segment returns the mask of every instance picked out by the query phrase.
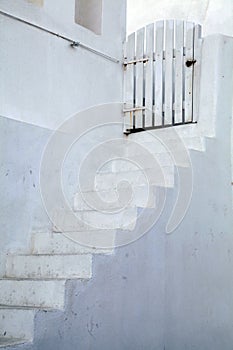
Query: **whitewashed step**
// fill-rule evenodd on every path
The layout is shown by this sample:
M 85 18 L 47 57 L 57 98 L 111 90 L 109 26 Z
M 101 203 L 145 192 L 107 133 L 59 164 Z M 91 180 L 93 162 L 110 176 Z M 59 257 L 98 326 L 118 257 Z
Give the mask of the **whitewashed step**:
M 28 341 L 24 339 L 16 338 L 10 338 L 4 337 L 0 337 L 0 348 L 9 349 L 11 348 L 9 347 L 14 347 L 20 345 L 22 345 L 28 343 Z
M 90 247 L 78 244 L 75 240 L 71 240 L 60 233 L 35 233 L 32 237 L 32 245 L 31 249 L 33 254 L 57 254 L 55 255 L 64 254 L 73 254 L 71 255 L 80 254 L 112 254 L 114 250 L 110 249 L 98 248 L 94 247 Z M 108 231 L 109 236 L 111 236 L 111 242 L 109 242 L 109 245 L 113 245 L 115 240 L 115 231 Z
M 175 152 L 175 154 L 172 154 L 166 151 L 158 153 L 153 153 L 145 151 L 143 153 L 139 151 L 132 148 L 124 158 L 120 159 L 112 160 L 111 163 L 101 169 L 98 173 L 107 173 L 112 172 L 114 173 L 128 171 L 135 171 L 141 169 L 153 169 L 156 162 L 161 168 L 170 166 L 185 167 L 190 167 L 190 160 L 189 151 L 184 153 L 184 151 Z
M 0 279 L 0 296 L 1 304 L 12 306 L 29 306 L 34 307 L 64 309 L 65 285 L 65 280 L 61 280 L 57 281 L 53 280 L 28 280 L 6 279 Z
M 90 210 L 97 209 L 105 211 L 112 211 L 120 209 L 126 206 L 129 208 L 139 207 L 144 208 L 155 208 L 156 204 L 156 188 L 145 186 L 136 187 L 132 188 L 132 192 L 128 190 L 125 186 L 119 186 L 117 190 L 112 189 L 100 191 L 92 191 L 81 193 L 79 192 L 75 194 L 74 199 L 74 211 Z M 101 199 L 101 203 L 97 200 L 100 198 Z
M 54 231 L 53 234 L 61 234 L 73 241 L 91 248 L 102 249 L 109 249 L 111 250 L 115 248 L 115 246 L 116 230 L 92 230 L 82 231 L 72 230 L 71 223 L 69 226 L 70 231 L 62 232 L 62 233 L 55 228 L 57 231 Z
M 83 222 L 93 226 L 99 229 L 134 229 L 136 223 L 137 217 L 137 208 L 126 208 L 118 212 L 110 211 L 103 212 L 94 210 L 80 211 L 76 212 L 77 217 Z
M 195 137 L 191 138 L 185 139 L 183 144 L 182 141 L 178 142 L 174 139 L 170 140 L 168 144 L 164 144 L 156 139 L 144 141 L 139 138 L 136 142 L 136 144 L 132 142 L 126 142 L 125 151 L 125 155 L 120 159 L 114 159 L 102 167 L 99 171 L 99 173 L 103 173 L 127 171 L 135 171 L 141 168 L 144 169 L 153 169 L 156 162 L 161 168 L 169 166 L 186 167 L 190 167 L 190 150 L 194 150 L 204 152 L 205 150 L 205 138 Z
M 173 128 L 164 128 L 145 131 L 143 132 L 130 134 L 128 137 L 129 140 L 137 141 L 139 139 L 143 141 L 149 141 L 155 138 L 163 140 L 168 140 L 177 139 L 178 136 L 181 139 L 185 139 L 198 137 L 202 138 L 204 136 L 202 130 L 200 130 L 198 123 L 194 123 L 196 124 L 180 125 Z
M 153 169 L 145 169 L 134 171 L 129 171 L 114 173 L 102 173 L 96 174 L 95 189 L 100 191 L 110 189 L 117 189 L 117 186 L 122 182 L 126 182 L 133 187 L 142 186 L 153 186 L 170 187 L 174 187 L 174 171 L 175 171 L 173 166 L 166 167 L 161 167 L 157 170 Z M 87 182 L 87 185 L 83 187 L 83 191 L 93 190 Z
M 198 137 L 192 137 L 179 139 L 175 139 L 161 140 L 151 136 L 149 137 L 139 138 L 135 140 L 130 140 L 126 146 L 126 155 L 128 156 L 137 155 L 144 152 L 144 148 L 151 153 L 154 154 L 162 153 L 162 154 L 167 152 L 175 154 L 178 152 L 188 152 L 189 149 L 201 151 L 205 151 L 205 139 L 202 137 L 196 136 Z
M 82 232 L 108 230 L 114 230 L 118 229 L 127 230 L 133 230 L 136 224 L 137 216 L 137 208 L 128 208 L 117 213 L 113 213 L 109 212 L 106 213 L 97 211 L 76 212 L 75 215 L 77 217 L 72 220 L 69 212 L 65 213 L 64 211 L 57 211 L 53 221 L 54 225 L 54 231 L 57 232 L 71 232 Z M 100 235 L 101 238 L 101 232 Z
M 33 339 L 34 333 L 34 321 L 35 311 L 28 309 L 6 308 L 0 308 L 0 337 L 12 338 L 19 339 L 24 339 L 30 341 Z
M 112 167 L 111 172 L 117 173 L 118 172 L 131 171 L 135 171 L 139 169 L 150 169 L 154 167 L 155 161 L 161 168 L 166 167 L 173 166 L 186 167 L 190 167 L 189 157 L 184 156 L 179 152 L 174 159 L 168 151 L 163 153 L 151 154 L 140 155 L 140 154 L 133 155 L 123 160 L 114 160 L 112 163 Z M 109 172 L 108 170 L 104 172 Z
M 6 264 L 6 277 L 12 278 L 47 279 L 87 279 L 91 278 L 92 272 L 92 257 L 89 253 L 85 255 L 11 255 L 7 257 Z
M 196 123 L 185 125 L 186 124 L 180 125 L 175 127 L 175 131 L 179 136 L 181 138 L 202 137 L 200 138 L 205 137 L 205 133 L 203 133 L 203 131 L 200 127 L 199 123 L 198 122 Z M 159 130 L 161 131 L 161 132 L 165 130 L 163 129 Z

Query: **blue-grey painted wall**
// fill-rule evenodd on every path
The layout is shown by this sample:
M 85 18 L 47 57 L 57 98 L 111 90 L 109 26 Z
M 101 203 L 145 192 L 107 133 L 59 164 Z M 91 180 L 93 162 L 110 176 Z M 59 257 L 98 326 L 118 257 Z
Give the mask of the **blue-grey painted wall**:
M 48 219 L 41 200 L 39 182 L 39 172 L 41 157 L 45 146 L 48 139 L 51 134 L 50 130 L 7 118 L 0 117 L 0 125 L 1 161 L 0 165 L 1 177 L 0 187 L 1 197 L 0 211 L 1 215 L 1 235 L 0 246 L 2 254 L 1 263 L 1 271 L 4 272 L 4 261 L 3 256 L 5 251 L 10 250 L 12 251 L 21 249 L 24 252 L 30 239 L 30 235 L 33 230 L 46 228 L 51 226 Z
M 232 297 L 233 285 L 232 273 L 233 269 L 233 252 L 230 175 L 230 155 L 227 149 L 229 142 L 223 143 L 220 138 L 208 140 L 206 153 L 191 151 L 194 174 L 194 188 L 191 204 L 187 214 L 178 229 L 170 235 L 165 235 L 165 226 L 175 200 L 175 190 L 169 190 L 164 212 L 156 226 L 146 235 L 134 243 L 116 250 L 115 255 L 105 257 L 97 256 L 94 261 L 94 276 L 90 282 L 67 282 L 67 303 L 65 312 L 40 312 L 36 319 L 36 337 L 34 345 L 20 348 L 31 350 L 56 349 L 104 350 L 110 348 L 115 350 L 150 349 L 166 350 L 197 349 L 232 350 L 233 334 L 231 330 L 233 322 L 233 301 Z M 216 161 L 217 166 L 213 169 L 213 156 Z

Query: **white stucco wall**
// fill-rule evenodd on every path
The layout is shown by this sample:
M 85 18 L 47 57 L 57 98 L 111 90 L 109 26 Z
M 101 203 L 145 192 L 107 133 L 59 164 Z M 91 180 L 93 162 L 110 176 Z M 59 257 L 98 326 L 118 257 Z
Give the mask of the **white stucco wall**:
M 0 248 L 1 254 L 9 250 L 25 250 L 29 243 L 32 232 L 45 232 L 51 229 L 51 225 L 42 202 L 40 190 L 40 164 L 44 150 L 53 131 L 65 120 L 79 111 L 99 104 L 122 101 L 123 72 L 121 62 L 115 63 L 81 48 L 72 48 L 68 42 L 27 25 L 6 17 L 0 14 L 0 143 L 0 170 L 1 180 L 0 184 L 1 200 L 0 210 L 1 214 L 1 230 Z M 75 23 L 75 0 L 64 1 L 60 0 L 46 0 L 42 1 L 32 0 L 0 0 L 0 10 L 49 29 L 55 32 L 73 39 L 121 60 L 123 56 L 123 42 L 125 38 L 125 0 L 103 0 L 103 34 L 99 36 Z M 68 180 L 64 186 L 72 197 L 77 182 L 76 174 L 72 177 L 72 171 L 77 168 L 80 160 L 75 152 L 74 158 L 66 169 Z M 0 275 L 4 270 L 4 258 L 0 262 Z
M 72 114 L 93 105 L 121 100 L 122 88 L 122 81 L 121 64 L 114 63 L 81 48 L 72 48 L 68 42 L 19 22 L 0 15 L 0 66 L 5 68 L 1 69 L 0 98 L 0 115 L 14 119 L 53 129 Z M 81 42 L 118 59 L 122 60 L 122 45 L 125 35 L 125 0 L 116 1 L 112 0 L 103 1 L 103 29 L 101 35 L 97 35 L 89 30 L 75 23 L 75 0 L 66 1 L 58 0 L 35 1 L 17 0 L 1 0 L 0 9 L 14 15 Z
M 128 33 L 132 32 L 148 23 L 150 23 L 160 19 L 180 19 L 193 21 L 203 25 L 203 31 L 205 36 L 210 34 L 217 33 L 233 36 L 233 23 L 232 19 L 233 13 L 233 4 L 232 0 L 158 0 L 128 0 L 127 5 L 128 6 L 127 25 Z
M 79 285 L 78 298 L 74 297 L 76 290 L 71 287 L 72 307 L 67 307 L 67 315 L 77 315 L 66 323 L 62 314 L 60 325 L 55 317 L 46 312 L 47 324 L 38 319 L 40 344 L 31 345 L 30 349 L 37 350 L 43 348 L 72 349 L 79 344 L 80 350 L 91 346 L 95 349 L 113 348 L 178 349 L 190 348 L 224 350 L 232 349 L 232 259 L 232 216 L 230 210 L 230 146 L 229 125 L 231 110 L 230 102 L 225 106 L 224 97 L 229 102 L 232 81 L 227 73 L 232 67 L 229 58 L 232 52 L 232 42 L 218 37 L 208 38 L 204 48 L 210 47 L 209 55 L 215 62 L 208 71 L 209 57 L 205 58 L 202 91 L 203 104 L 199 118 L 217 128 L 216 139 L 207 138 L 207 153 L 191 152 L 195 183 L 191 205 L 183 222 L 173 235 L 165 235 L 164 228 L 171 208 L 167 207 L 157 227 L 152 229 L 150 234 L 135 243 L 126 247 L 113 257 L 113 265 L 103 258 L 94 272 L 94 279 L 84 288 Z M 114 64 L 81 49 L 73 50 L 65 42 L 0 16 L 0 37 L 1 91 L 0 95 L 1 189 L 1 229 L 0 250 L 24 250 L 32 232 L 49 229 L 49 223 L 41 201 L 39 182 L 40 162 L 44 147 L 54 128 L 71 114 L 97 103 L 117 101 L 121 98 L 122 78 L 121 65 Z M 1 8 L 84 42 L 117 57 L 121 55 L 124 32 L 124 0 L 119 7 L 120 0 L 106 0 L 103 5 L 108 11 L 103 37 L 98 37 L 73 23 L 74 0 L 69 2 L 72 6 L 67 8 L 67 2 L 59 0 L 4 1 L 0 2 Z M 170 207 L 176 197 L 171 190 L 167 197 Z M 94 337 L 87 326 L 100 323 L 101 327 L 92 329 Z M 4 266 L 3 258 L 0 263 L 0 274 Z M 74 167 L 71 160 L 70 168 Z M 62 334 L 57 343 L 58 335 Z M 59 326 L 62 331 L 58 333 Z

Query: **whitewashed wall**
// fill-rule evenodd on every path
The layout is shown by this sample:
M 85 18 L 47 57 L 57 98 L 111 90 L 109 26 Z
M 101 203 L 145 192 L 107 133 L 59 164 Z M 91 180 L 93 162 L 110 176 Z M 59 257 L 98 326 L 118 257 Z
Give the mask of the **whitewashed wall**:
M 233 23 L 232 19 L 233 13 L 233 4 L 232 0 L 158 0 L 128 0 L 128 19 L 127 28 L 129 33 L 130 33 L 143 26 L 148 23 L 150 23 L 160 19 L 179 19 L 196 22 L 202 24 L 205 36 L 210 34 L 219 33 L 231 36 L 233 36 Z
M 0 15 L 0 160 L 0 170 L 1 180 L 0 184 L 1 202 L 0 206 L 1 218 L 0 251 L 26 249 L 32 232 L 46 231 L 52 228 L 41 199 L 39 178 L 40 170 L 40 164 L 44 149 L 52 132 L 67 118 L 81 110 L 103 103 L 118 102 L 122 100 L 122 90 L 123 72 L 121 63 L 114 63 L 81 48 L 72 48 L 68 42 L 19 22 Z M 109 0 L 103 1 L 103 34 L 99 36 L 75 23 L 75 1 L 51 0 L 0 0 L 0 11 L 4 11 L 90 46 L 111 56 L 122 59 L 123 55 L 123 42 L 125 38 L 125 0 Z M 70 164 L 70 168 L 66 168 L 69 180 L 65 185 L 71 196 L 77 183 L 77 178 L 69 174 L 77 167 L 79 160 L 76 155 L 74 162 Z M 4 269 L 4 262 L 1 258 L 0 269 Z
M 93 105 L 121 100 L 122 84 L 121 64 L 117 64 L 106 60 L 94 54 L 80 48 L 71 48 L 68 42 L 45 33 L 26 25 L 0 15 L 0 65 L 1 69 L 0 90 L 0 115 L 53 129 L 70 115 Z M 64 1 L 60 0 L 45 0 L 42 7 L 37 5 L 38 1 L 15 0 L 0 0 L 0 10 L 10 13 L 81 42 L 116 58 L 122 59 L 122 45 L 125 35 L 125 0 L 116 1 L 112 0 L 103 1 L 103 28 L 102 35 L 98 35 L 75 23 L 75 0 Z

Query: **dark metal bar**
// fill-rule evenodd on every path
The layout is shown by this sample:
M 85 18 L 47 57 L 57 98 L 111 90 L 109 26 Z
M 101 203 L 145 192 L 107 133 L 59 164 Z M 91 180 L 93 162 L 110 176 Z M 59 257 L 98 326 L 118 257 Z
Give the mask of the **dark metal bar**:
M 191 124 L 197 124 L 197 122 L 195 121 L 188 121 L 190 122 L 180 123 L 176 123 L 172 125 L 173 124 L 163 125 L 155 126 L 140 128 L 127 129 L 124 133 L 127 135 L 132 133 L 136 133 L 145 131 L 159 129 L 172 127 L 184 125 Z
M 194 64 L 196 63 L 195 56 L 195 45 L 194 45 L 196 37 L 195 39 L 195 24 L 193 27 L 193 57 L 192 72 L 192 114 L 191 118 L 193 122 L 193 112 L 194 96 L 193 97 L 194 90 Z

